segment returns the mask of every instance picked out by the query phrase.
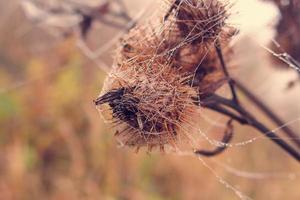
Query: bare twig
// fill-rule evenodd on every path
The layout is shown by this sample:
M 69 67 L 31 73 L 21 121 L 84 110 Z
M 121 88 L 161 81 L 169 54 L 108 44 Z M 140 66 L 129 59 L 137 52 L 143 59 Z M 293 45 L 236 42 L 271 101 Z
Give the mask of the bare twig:
M 247 96 L 254 104 L 270 118 L 276 125 L 281 126 L 285 123 L 266 105 L 261 101 L 252 93 L 251 93 L 249 89 L 244 86 L 243 84 L 238 81 L 235 80 L 235 84 L 237 88 Z M 289 127 L 285 126 L 286 127 L 282 127 L 282 129 L 287 136 L 292 139 L 292 140 L 297 147 L 300 148 L 300 141 L 298 140 L 300 137 L 295 133 Z
M 300 161 L 300 152 L 296 150 L 264 125 L 260 122 L 250 113 L 239 103 L 235 87 L 237 86 L 240 90 L 244 92 L 247 97 L 256 105 L 273 121 L 280 126 L 284 123 L 265 105 L 240 83 L 235 81 L 231 78 L 224 60 L 220 43 L 217 40 L 215 47 L 224 73 L 226 77 L 229 81 L 228 82 L 232 95 L 232 99 L 230 100 L 217 95 L 212 95 L 207 100 L 208 103 L 202 102 L 201 105 L 211 109 L 229 117 L 234 120 L 242 124 L 246 124 L 258 130 L 278 145 L 298 161 Z M 299 148 L 300 143 L 297 139 L 297 135 L 290 129 L 287 127 L 283 127 L 284 132 L 290 137 L 294 139 L 293 141 Z M 238 113 L 238 115 L 225 108 L 227 107 L 231 109 Z
M 201 105 L 212 110 L 220 113 L 224 115 L 228 116 L 236 121 L 237 121 L 241 124 L 246 124 L 247 122 L 247 120 L 240 116 L 239 116 L 236 114 L 232 112 L 227 109 L 226 109 L 220 105 L 218 105 L 214 103 L 215 104 L 211 104 Z
M 215 46 L 216 50 L 217 53 L 223 70 L 225 77 L 229 79 L 229 85 L 232 95 L 233 101 L 238 102 L 237 94 L 236 93 L 233 80 L 231 79 L 225 63 L 222 51 L 220 42 L 218 41 L 217 41 Z
M 298 161 L 300 161 L 300 152 L 296 150 L 282 139 L 278 136 L 272 131 L 260 122 L 250 113 L 241 106 L 232 100 L 227 99 L 217 95 L 213 95 L 210 100 L 210 104 L 213 105 L 222 105 L 231 109 L 232 109 L 238 113 L 244 119 L 241 124 L 245 124 L 250 126 L 256 129 L 267 137 L 272 141 L 278 145 L 290 155 L 296 159 Z M 239 122 L 241 122 L 241 121 L 234 118 L 232 118 L 231 112 L 225 108 L 223 107 L 224 112 L 221 112 L 221 114 L 225 115 Z M 211 101 L 212 99 L 216 99 L 214 103 Z M 203 105 L 209 108 L 211 106 L 206 106 L 205 104 Z
M 221 142 L 219 146 L 213 150 L 209 151 L 210 150 L 199 150 L 195 151 L 195 154 L 199 154 L 200 155 L 209 157 L 217 155 L 223 152 L 228 147 L 227 145 L 231 140 L 233 136 L 233 132 L 232 119 L 230 119 L 227 124 L 226 131 L 225 129 L 224 135 Z

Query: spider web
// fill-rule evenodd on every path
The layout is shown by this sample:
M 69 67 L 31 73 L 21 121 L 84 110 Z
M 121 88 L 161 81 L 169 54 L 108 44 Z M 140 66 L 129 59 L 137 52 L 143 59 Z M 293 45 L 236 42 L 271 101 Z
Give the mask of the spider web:
M 280 178 L 298 178 L 300 174 L 296 173 L 278 173 L 258 172 L 254 172 L 242 171 L 234 168 L 224 163 L 214 159 L 207 161 L 197 155 L 197 159 L 216 177 L 218 181 L 222 184 L 228 189 L 234 192 L 238 198 L 243 199 L 252 199 L 245 195 L 235 187 L 230 184 L 221 177 L 207 162 L 211 162 L 216 164 L 229 173 L 235 176 L 248 179 L 257 179 Z M 199 129 L 198 132 L 202 139 L 210 143 L 212 146 L 217 147 L 224 145 L 230 148 L 238 147 L 242 147 L 255 142 L 258 140 L 264 140 L 268 139 L 264 136 L 257 136 L 250 139 L 238 142 L 232 143 L 221 143 L 214 139 L 210 138 L 209 133 L 210 129 L 217 126 L 224 129 L 224 124 L 218 121 L 222 119 L 222 118 L 217 119 L 210 117 L 207 115 L 201 115 L 201 119 L 202 119 L 211 126 L 205 130 Z M 94 60 L 100 56 L 104 52 L 116 43 L 123 32 L 120 33 L 120 34 L 111 40 L 112 41 L 107 42 L 105 46 L 100 48 L 94 52 L 89 49 L 83 40 L 79 39 L 78 42 L 78 46 L 82 51 L 89 59 Z M 0 89 L 0 93 L 4 93 L 13 90 L 22 88 L 27 85 L 32 84 L 38 80 L 52 75 L 60 72 L 61 70 L 60 68 L 59 70 L 43 75 L 39 79 L 30 80 L 14 84 L 8 87 Z M 290 124 L 299 123 L 300 117 L 293 120 L 288 121 L 287 123 L 279 127 L 273 128 L 272 132 L 276 132 L 282 129 L 282 127 L 292 125 Z M 183 156 L 195 156 L 192 151 L 187 152 L 176 149 L 176 155 Z M 108 67 L 102 67 L 106 64 L 98 59 L 94 62 L 99 69 L 107 71 Z M 199 139 L 194 138 L 191 136 L 187 136 L 192 140 L 193 146 L 197 146 Z M 135 18 L 137 19 L 141 17 L 144 12 L 144 10 Z M 260 83 L 258 87 L 263 87 L 263 83 L 269 80 L 265 80 Z M 163 24 L 160 28 L 162 30 L 165 28 Z M 182 45 L 183 44 L 178 44 L 178 47 Z M 148 8 L 146 6 L 145 10 Z M 187 41 L 186 39 L 183 43 Z M 172 53 L 169 55 L 172 56 Z
M 203 131 L 199 130 L 199 131 L 204 137 L 207 140 L 213 145 L 217 147 L 225 145 L 231 147 L 240 146 L 244 146 L 248 144 L 252 143 L 259 139 L 267 139 L 263 136 L 261 136 L 255 137 L 251 139 L 236 143 L 230 144 L 226 144 L 218 142 L 219 141 L 209 139 L 207 135 Z M 232 186 L 225 181 L 219 176 L 205 163 L 203 159 L 199 158 L 202 163 L 210 170 L 211 170 L 221 183 L 225 185 L 227 189 L 228 188 L 234 191 L 236 195 L 242 199 L 246 199 L 249 197 L 246 197 Z M 244 173 L 234 171 L 236 175 L 237 174 L 242 174 L 245 176 L 244 174 L 247 174 L 247 177 L 255 177 L 264 178 L 271 177 L 275 177 L 275 176 L 265 173 L 254 173 L 256 172 L 251 173 L 247 172 L 242 172 Z M 272 132 L 275 132 L 279 130 L 283 127 L 299 121 L 299 117 L 298 119 L 292 120 L 286 124 L 285 124 L 280 127 L 275 128 Z M 209 122 L 213 121 L 211 120 L 205 116 L 204 117 L 202 116 L 206 121 L 211 121 Z M 282 174 L 282 176 L 290 177 L 291 174 Z M 179 154 L 183 154 L 180 150 L 176 149 L 177 153 Z M 233 172 L 232 168 L 227 168 L 225 169 L 230 169 L 231 172 Z M 164 28 L 162 24 L 161 30 L 165 29 Z M 193 144 L 197 143 L 196 140 Z M 177 47 L 181 45 L 179 43 Z M 219 126 L 223 126 L 220 123 Z M 187 41 L 183 41 L 183 43 L 185 42 Z M 216 124 L 214 121 L 214 125 Z M 192 137 L 187 136 L 190 138 Z

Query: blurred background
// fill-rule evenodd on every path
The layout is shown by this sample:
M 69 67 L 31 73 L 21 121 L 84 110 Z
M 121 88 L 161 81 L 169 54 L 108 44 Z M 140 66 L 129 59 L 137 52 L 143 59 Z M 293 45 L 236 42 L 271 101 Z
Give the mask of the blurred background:
M 300 199 L 300 171 L 299 164 L 271 142 L 252 129 L 235 124 L 234 143 L 260 137 L 254 142 L 237 147 L 233 147 L 216 157 L 199 159 L 194 156 L 185 156 L 174 153 L 147 153 L 144 149 L 137 154 L 131 149 L 120 147 L 113 137 L 114 130 L 103 122 L 93 103 L 100 92 L 106 73 L 113 62 L 113 52 L 120 38 L 132 24 L 131 18 L 135 20 L 143 19 L 162 7 L 162 0 L 119 0 L 104 1 L 46 0 L 42 1 L 0 0 L 0 200 L 36 200 L 47 199 L 51 200 L 78 199 L 130 200 L 195 199 L 213 200 L 222 199 L 239 199 L 235 192 L 222 183 L 224 180 L 244 194 L 254 199 L 262 200 L 269 199 L 284 199 L 295 200 Z M 273 66 L 285 64 L 273 62 L 270 53 L 263 48 L 269 45 L 275 34 L 273 27 L 278 22 L 279 12 L 274 3 L 252 0 L 235 0 L 232 10 L 232 24 L 240 28 L 240 35 L 234 40 L 235 54 L 230 72 L 246 85 L 284 119 L 295 132 L 300 134 L 300 84 L 296 84 L 288 90 L 287 85 L 298 76 L 294 70 Z M 211 114 L 203 128 L 207 135 L 216 139 L 221 138 L 222 128 L 217 116 Z M 241 94 L 242 100 L 248 109 L 272 128 L 278 128 L 265 117 Z M 88 13 L 95 5 L 100 6 L 96 10 L 102 13 L 100 19 L 90 23 Z M 209 148 L 214 148 L 208 144 L 204 144 Z

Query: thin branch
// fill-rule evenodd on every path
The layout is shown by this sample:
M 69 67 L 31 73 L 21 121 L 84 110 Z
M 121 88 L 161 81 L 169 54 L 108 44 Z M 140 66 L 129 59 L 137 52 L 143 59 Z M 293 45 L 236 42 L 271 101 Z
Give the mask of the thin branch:
M 250 100 L 274 122 L 277 126 L 281 126 L 284 124 L 283 120 L 282 120 L 264 103 L 257 98 L 254 94 L 250 92 L 248 88 L 246 88 L 243 84 L 238 81 L 235 80 L 235 84 L 237 88 L 247 96 Z M 292 139 L 292 141 L 299 149 L 300 147 L 300 141 L 296 139 L 298 138 L 298 139 L 300 138 L 293 130 L 286 126 L 284 127 L 282 127 L 282 129 L 287 136 Z
M 256 118 L 241 106 L 233 101 L 234 100 L 229 100 L 219 96 L 215 95 L 213 96 L 218 98 L 216 98 L 216 103 L 220 103 L 219 104 L 230 108 L 234 110 L 244 117 L 245 121 L 244 125 L 245 124 L 246 124 L 256 129 L 278 145 L 290 155 L 296 159 L 298 161 L 300 161 L 300 153 L 278 136 L 272 131 L 260 122 L 256 120 Z M 225 115 L 231 118 L 232 118 L 232 115 L 230 115 L 225 112 L 221 112 L 221 114 Z M 235 119 L 233 119 L 239 122 L 241 122 Z
M 233 80 L 230 77 L 230 75 L 227 69 L 224 59 L 222 51 L 220 42 L 218 40 L 215 45 L 216 51 L 220 61 L 225 77 L 229 79 L 229 85 L 232 95 L 233 101 L 237 103 L 238 103 L 238 99 L 237 96 L 235 89 Z
M 239 116 L 223 107 L 217 104 L 210 104 L 212 105 L 206 104 L 208 105 L 201 105 L 203 106 L 217 112 L 225 115 L 228 116 L 241 124 L 247 124 L 247 120 L 242 117 Z
M 300 153 L 264 125 L 261 122 L 257 121 L 253 115 L 247 111 L 239 104 L 236 91 L 235 86 L 239 87 L 240 90 L 244 92 L 249 99 L 254 103 L 271 119 L 278 125 L 280 126 L 284 123 L 269 109 L 257 98 L 248 90 L 239 83 L 234 81 L 230 76 L 228 71 L 224 60 L 220 43 L 217 41 L 215 46 L 223 71 L 225 75 L 229 80 L 228 84 L 229 84 L 231 90 L 232 96 L 232 100 L 227 99 L 217 95 L 213 95 L 207 100 L 211 100 L 215 101 L 215 104 L 209 104 L 209 108 L 220 113 L 229 117 L 237 121 L 242 124 L 246 124 L 253 127 L 258 130 L 278 145 L 293 157 L 300 162 Z M 287 127 L 282 128 L 288 136 L 292 138 L 298 138 L 296 134 L 294 134 L 292 130 Z M 220 105 L 225 106 L 234 110 L 239 113 L 241 117 L 239 117 L 235 114 Z M 294 140 L 298 147 L 299 143 L 300 144 L 298 140 Z
M 296 150 L 287 143 L 282 139 L 276 135 L 276 134 L 266 127 L 261 123 L 255 119 L 255 118 L 251 116 L 251 120 L 252 122 L 251 126 L 255 128 L 261 132 L 262 133 L 269 138 L 283 149 L 292 156 L 299 162 L 300 162 L 300 155 L 299 151 Z M 249 115 L 248 117 L 250 117 Z
M 228 146 L 227 144 L 230 142 L 233 137 L 233 132 L 232 119 L 230 119 L 227 124 L 227 127 L 224 133 L 224 135 L 221 142 L 220 141 L 220 146 L 219 146 L 213 150 L 199 150 L 195 151 L 195 154 L 199 154 L 200 155 L 209 157 L 217 155 L 223 152 Z

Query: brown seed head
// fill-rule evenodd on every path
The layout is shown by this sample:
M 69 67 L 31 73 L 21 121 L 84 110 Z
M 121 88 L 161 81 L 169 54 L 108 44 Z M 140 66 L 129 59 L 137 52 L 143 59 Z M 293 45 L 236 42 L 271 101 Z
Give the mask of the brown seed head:
M 225 31 L 225 20 L 227 16 L 224 5 L 213 0 L 211 4 L 203 0 L 194 5 L 195 1 L 182 0 L 182 4 L 177 5 L 177 11 L 168 19 L 162 23 L 161 21 L 137 26 L 130 31 L 123 39 L 121 44 L 117 51 L 114 68 L 106 82 L 102 93 L 95 103 L 103 115 L 108 112 L 110 118 L 117 127 L 116 136 L 122 144 L 139 148 L 145 146 L 149 148 L 158 147 L 163 148 L 166 144 L 175 146 L 179 140 L 186 139 L 195 125 L 199 115 L 198 98 L 204 98 L 209 94 L 213 93 L 225 83 L 221 66 L 215 51 L 215 41 L 218 37 L 220 44 L 227 46 L 228 40 L 219 39 L 229 33 Z M 192 33 L 187 35 L 185 29 Z M 191 29 L 192 25 L 196 28 Z
M 222 40 L 227 40 L 235 34 L 236 30 L 231 27 L 227 25 L 226 21 L 229 16 L 228 10 L 230 5 L 229 3 L 218 1 L 220 0 L 183 0 L 179 1 L 177 0 L 173 0 L 169 2 L 174 5 L 175 4 L 173 13 L 173 17 L 177 25 L 180 32 L 182 38 L 188 43 L 194 43 L 192 44 L 201 43 L 203 45 L 208 42 L 213 42 L 218 38 L 222 38 Z
M 128 35 L 123 38 L 122 44 L 117 53 L 116 65 L 124 70 L 133 66 L 137 63 L 144 64 L 149 63 L 152 69 L 154 67 L 151 63 L 160 63 L 156 67 L 160 67 L 160 65 L 168 65 L 172 67 L 183 75 L 188 75 L 191 79 L 185 83 L 191 85 L 194 87 L 198 87 L 201 93 L 209 92 L 212 93 L 222 85 L 220 81 L 224 79 L 222 69 L 216 53 L 214 43 L 204 45 L 200 44 L 189 44 L 183 43 L 179 33 L 173 32 L 166 27 L 161 31 L 156 30 L 150 26 L 145 27 L 143 26 L 138 26 L 131 31 Z M 230 48 L 226 47 L 224 53 L 226 58 L 230 52 Z M 229 46 L 228 43 L 224 41 L 223 46 Z
M 108 106 L 117 129 L 116 135 L 120 142 L 128 146 L 132 146 L 139 147 L 146 146 L 150 148 L 158 146 L 162 148 L 167 144 L 176 145 L 178 137 L 185 138 L 182 128 L 191 121 L 189 118 L 197 113 L 198 109 L 195 100 L 197 96 L 196 90 L 185 84 L 187 77 L 183 77 L 178 72 L 169 66 L 162 66 L 151 69 L 144 69 L 143 72 L 133 72 L 130 74 L 135 74 L 134 78 L 130 76 L 126 76 L 127 72 L 123 71 L 116 71 L 114 77 L 115 77 L 113 82 L 114 88 L 107 88 L 103 95 L 98 98 L 95 102 L 103 113 Z M 138 67 L 143 69 L 143 66 Z M 133 67 L 129 69 L 135 69 Z

